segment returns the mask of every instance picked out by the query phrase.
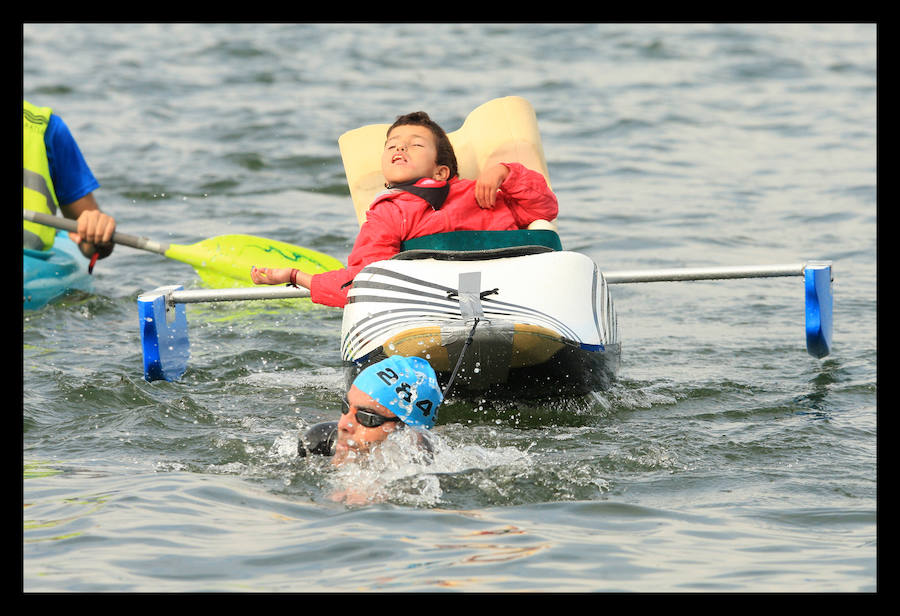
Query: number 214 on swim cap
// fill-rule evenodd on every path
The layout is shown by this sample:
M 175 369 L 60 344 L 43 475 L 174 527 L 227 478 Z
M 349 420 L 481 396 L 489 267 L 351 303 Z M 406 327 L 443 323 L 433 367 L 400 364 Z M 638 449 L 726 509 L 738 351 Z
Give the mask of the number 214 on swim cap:
M 399 417 L 408 425 L 430 429 L 435 423 L 439 406 L 443 399 L 435 372 L 427 361 L 418 357 L 409 357 L 394 355 L 367 367 L 356 378 L 353 384 Z

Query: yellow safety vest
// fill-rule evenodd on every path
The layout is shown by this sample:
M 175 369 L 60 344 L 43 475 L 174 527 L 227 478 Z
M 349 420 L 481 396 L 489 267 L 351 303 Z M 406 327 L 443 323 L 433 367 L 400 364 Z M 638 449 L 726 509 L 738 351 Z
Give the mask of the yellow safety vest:
M 23 205 L 24 209 L 55 215 L 58 203 L 50 174 L 49 165 L 44 138 L 44 134 L 48 126 L 52 110 L 48 107 L 37 107 L 24 100 L 23 120 L 24 131 L 23 140 L 23 164 L 24 174 Z M 56 232 L 53 228 L 24 220 L 25 246 L 36 248 L 40 245 L 44 251 L 52 247 Z

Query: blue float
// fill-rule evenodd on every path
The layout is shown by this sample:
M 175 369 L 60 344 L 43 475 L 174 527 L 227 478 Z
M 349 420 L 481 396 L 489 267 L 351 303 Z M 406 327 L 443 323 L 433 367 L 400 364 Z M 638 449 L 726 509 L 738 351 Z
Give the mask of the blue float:
M 808 353 L 818 358 L 824 357 L 830 354 L 832 345 L 833 311 L 832 269 L 830 262 L 809 262 L 804 270 L 806 297 L 805 308 L 805 315 L 807 346 Z
M 138 297 L 138 307 L 144 364 L 144 378 L 149 381 L 161 380 L 172 381 L 178 380 L 185 373 L 190 353 L 185 308 L 184 304 L 171 304 L 168 300 L 170 292 L 183 289 L 181 284 L 159 288 Z

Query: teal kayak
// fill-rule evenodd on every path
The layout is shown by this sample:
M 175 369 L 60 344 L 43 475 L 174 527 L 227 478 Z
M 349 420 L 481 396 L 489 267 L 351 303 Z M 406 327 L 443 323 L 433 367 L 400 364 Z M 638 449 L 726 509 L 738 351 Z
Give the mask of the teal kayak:
M 36 310 L 73 290 L 92 292 L 93 279 L 88 270 L 89 261 L 69 238 L 66 231 L 58 231 L 52 249 L 45 251 L 23 249 L 23 290 L 25 310 Z

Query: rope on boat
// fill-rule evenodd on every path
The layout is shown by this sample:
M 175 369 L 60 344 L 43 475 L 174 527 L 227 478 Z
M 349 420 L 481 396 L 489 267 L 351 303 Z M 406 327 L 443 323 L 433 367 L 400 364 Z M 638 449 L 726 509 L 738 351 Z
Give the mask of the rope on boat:
M 475 331 L 480 319 L 476 317 L 473 325 L 460 353 L 458 360 L 449 380 L 442 392 L 442 396 L 445 398 L 453 383 L 461 366 L 463 360 L 467 349 L 473 340 Z

